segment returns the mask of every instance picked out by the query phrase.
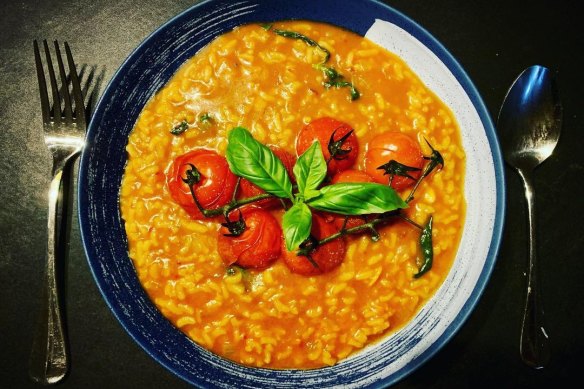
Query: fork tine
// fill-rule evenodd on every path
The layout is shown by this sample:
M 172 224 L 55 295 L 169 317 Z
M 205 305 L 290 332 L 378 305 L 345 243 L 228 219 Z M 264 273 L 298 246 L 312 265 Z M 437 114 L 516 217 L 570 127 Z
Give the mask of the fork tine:
M 57 124 L 61 122 L 61 117 L 60 98 L 57 85 L 49 48 L 46 40 L 43 40 L 47 62 L 47 66 L 49 74 L 53 99 L 53 114 L 54 120 Z
M 71 97 L 69 92 L 69 88 L 66 75 L 64 66 L 60 51 L 58 42 L 54 40 L 55 51 L 57 59 L 57 62 L 61 80 L 62 88 L 61 92 L 63 97 L 64 103 L 64 112 L 63 112 L 66 122 L 73 122 L 72 114 Z
M 75 65 L 70 48 L 67 42 L 64 42 L 65 50 L 67 58 L 71 78 L 73 95 L 75 100 L 75 111 L 76 119 L 80 122 L 81 126 L 86 124 L 85 119 L 85 112 L 84 99 Z
M 41 107 L 42 113 L 43 123 L 48 123 L 50 119 L 50 107 L 47 90 L 43 67 L 38 44 L 36 40 L 33 41 L 36 68 L 39 86 L 41 102 Z

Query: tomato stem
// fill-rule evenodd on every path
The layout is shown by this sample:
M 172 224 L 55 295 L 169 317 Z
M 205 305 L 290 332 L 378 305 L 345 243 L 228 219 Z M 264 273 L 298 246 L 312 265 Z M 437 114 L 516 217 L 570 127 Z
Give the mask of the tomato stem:
M 237 176 L 237 178 L 234 190 L 231 201 L 232 203 L 236 201 L 236 196 L 239 189 L 240 184 L 241 180 L 241 177 Z
M 235 200 L 224 206 L 215 209 L 207 210 L 206 211 L 210 217 L 222 215 L 229 215 L 232 211 L 237 209 L 245 205 L 255 202 L 267 199 L 273 198 L 276 196 L 266 193 L 258 195 L 238 200 Z
M 409 218 L 402 213 L 398 213 L 397 216 L 403 220 L 407 222 L 413 226 L 419 229 L 419 230 L 423 230 L 423 227 L 419 224 Z
M 352 133 L 355 131 L 352 129 L 342 136 L 337 140 L 334 139 L 336 133 L 338 129 L 343 126 L 339 126 L 332 133 L 327 146 L 330 156 L 326 162 L 327 166 L 332 160 L 343 160 L 348 158 L 348 154 L 352 151 L 352 147 L 348 147 L 347 149 L 343 149 L 344 144 Z
M 426 177 L 438 166 L 441 170 L 444 166 L 444 160 L 441 154 L 437 150 L 436 151 L 426 138 L 425 140 L 432 151 L 431 155 L 427 157 L 425 155 L 423 158 L 429 161 L 426 165 L 422 173 L 416 182 L 410 193 L 404 202 L 409 203 L 414 198 L 414 194 L 422 181 Z
M 204 217 L 209 218 L 221 215 L 224 215 L 228 223 L 229 221 L 228 216 L 230 212 L 242 206 L 258 201 L 276 197 L 276 196 L 266 193 L 238 200 L 235 198 L 240 183 L 241 177 L 238 177 L 232 199 L 229 203 L 221 207 L 213 209 L 207 209 L 202 206 L 196 196 L 194 187 L 200 180 L 201 174 L 194 165 L 190 164 L 191 169 L 187 171 L 186 176 L 183 180 L 188 186 L 194 202 L 198 209 Z
M 333 240 L 341 237 L 347 235 L 356 234 L 361 232 L 367 230 L 371 231 L 373 240 L 379 240 L 379 234 L 374 226 L 386 222 L 397 215 L 395 211 L 393 211 L 382 215 L 364 224 L 346 229 L 344 225 L 340 231 L 318 241 L 318 246 L 325 244 Z

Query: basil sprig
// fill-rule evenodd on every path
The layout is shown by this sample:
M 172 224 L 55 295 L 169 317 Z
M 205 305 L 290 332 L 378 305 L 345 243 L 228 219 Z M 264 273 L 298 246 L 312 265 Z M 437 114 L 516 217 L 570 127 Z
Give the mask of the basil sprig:
M 309 237 L 312 223 L 311 208 L 343 215 L 359 215 L 375 213 L 383 213 L 407 207 L 407 203 L 403 201 L 391 187 L 374 183 L 340 183 L 320 187 L 326 176 L 327 166 L 319 141 L 314 142 L 298 159 L 293 170 L 299 190 L 293 194 L 291 181 L 282 163 L 269 148 L 256 141 L 249 131 L 241 127 L 236 127 L 229 134 L 226 158 L 233 173 L 248 180 L 276 197 L 291 199 L 294 205 L 284 213 L 282 225 L 287 249 L 291 251 L 296 249 Z
M 292 185 L 287 172 L 282 162 L 270 149 L 253 138 L 250 132 L 246 129 L 242 127 L 236 127 L 229 132 L 228 139 L 228 144 L 226 154 L 226 158 L 230 168 L 233 173 L 248 180 L 265 191 L 278 197 L 293 199 L 292 192 Z

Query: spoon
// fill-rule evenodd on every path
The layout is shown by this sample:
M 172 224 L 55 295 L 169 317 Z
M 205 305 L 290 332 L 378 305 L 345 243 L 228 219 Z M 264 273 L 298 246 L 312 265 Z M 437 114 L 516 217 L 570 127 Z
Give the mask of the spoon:
M 557 90 L 555 77 L 547 68 L 540 66 L 533 66 L 524 70 L 513 83 L 504 100 L 498 118 L 498 128 L 503 151 L 506 162 L 517 170 L 523 181 L 528 212 L 529 228 L 529 262 L 527 282 L 527 292 L 521 331 L 520 354 L 523 361 L 528 365 L 536 369 L 542 369 L 550 359 L 549 335 L 545 332 L 543 320 L 544 312 L 540 297 L 540 290 L 537 278 L 536 234 L 535 211 L 535 196 L 532 178 L 534 169 L 551 155 L 559 139 L 562 119 L 562 108 Z

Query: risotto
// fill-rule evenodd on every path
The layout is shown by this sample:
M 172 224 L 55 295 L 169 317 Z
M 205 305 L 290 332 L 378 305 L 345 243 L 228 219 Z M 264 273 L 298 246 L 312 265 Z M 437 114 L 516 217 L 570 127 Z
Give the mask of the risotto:
M 128 160 L 121 186 L 120 205 L 128 240 L 128 250 L 142 285 L 162 314 L 197 344 L 223 357 L 248 366 L 276 368 L 315 368 L 334 364 L 404 326 L 439 287 L 451 267 L 460 241 L 465 213 L 463 190 L 465 162 L 458 126 L 451 112 L 417 77 L 401 59 L 359 35 L 330 25 L 303 21 L 288 21 L 265 25 L 243 25 L 217 38 L 184 64 L 163 89 L 143 108 L 127 143 Z M 246 173 L 244 139 L 279 169 L 283 184 L 274 190 Z M 302 174 L 302 162 L 321 177 L 312 185 Z M 396 206 L 361 209 L 380 199 L 390 199 Z M 336 186 L 343 189 L 329 203 L 323 200 Z M 409 150 L 401 160 L 396 150 Z M 337 211 L 340 203 L 347 211 Z

